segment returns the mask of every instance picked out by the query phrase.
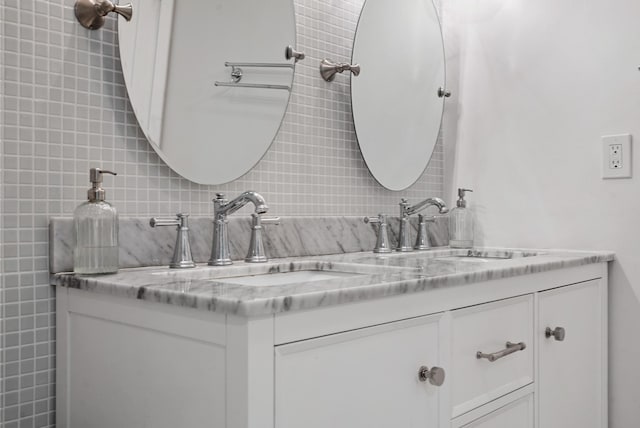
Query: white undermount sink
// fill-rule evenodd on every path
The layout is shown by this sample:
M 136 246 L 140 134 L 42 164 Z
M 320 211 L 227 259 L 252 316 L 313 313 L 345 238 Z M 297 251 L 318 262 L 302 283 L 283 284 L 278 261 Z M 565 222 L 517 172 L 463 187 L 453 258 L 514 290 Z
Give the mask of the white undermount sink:
M 408 252 L 394 252 L 386 254 L 379 254 L 375 256 L 377 263 L 387 266 L 424 269 L 428 266 L 432 266 L 434 270 L 437 265 L 455 266 L 457 264 L 466 265 L 468 269 L 469 264 L 498 263 L 544 255 L 546 252 L 523 250 L 494 248 L 460 249 L 445 248 L 426 251 Z M 352 260 L 361 263 L 371 263 L 372 256 L 361 256 Z
M 434 258 L 437 260 L 452 261 L 459 262 L 457 261 L 464 262 L 493 262 L 501 260 L 507 260 L 511 258 L 507 257 L 489 257 L 467 256 L 447 256 L 445 257 L 440 257 Z
M 181 279 L 187 279 L 213 281 L 228 284 L 251 286 L 277 286 L 291 284 L 330 280 L 398 272 L 407 272 L 404 268 L 366 265 L 353 263 L 334 263 L 319 261 L 301 260 L 296 262 L 282 263 L 249 264 L 245 263 L 221 267 L 199 267 L 194 269 L 154 272 L 154 275 L 164 275 L 171 276 Z
M 487 263 L 540 255 L 545 253 L 517 250 L 481 249 L 463 250 L 447 249 L 430 252 L 396 253 L 379 256 L 386 261 L 384 265 L 373 263 L 370 256 L 348 262 L 332 262 L 312 260 L 303 260 L 272 262 L 261 264 L 239 263 L 228 266 L 217 267 L 201 266 L 194 269 L 154 272 L 153 275 L 166 275 L 181 280 L 204 280 L 223 284 L 260 287 L 277 286 L 351 278 L 355 279 L 363 276 L 399 273 L 411 273 L 421 268 L 423 264 L 437 263 L 454 264 L 459 262 L 470 263 Z
M 480 262 L 478 263 L 494 262 L 502 260 L 507 260 L 537 256 L 543 254 L 538 252 L 518 251 L 495 251 L 497 250 L 482 251 L 468 250 L 463 253 L 459 253 L 434 257 L 439 260 L 460 262 Z
M 218 281 L 231 284 L 254 286 L 274 286 L 306 282 L 310 282 L 343 278 L 366 275 L 362 273 L 331 271 L 306 270 L 304 271 L 296 271 L 280 273 L 271 273 L 214 279 Z

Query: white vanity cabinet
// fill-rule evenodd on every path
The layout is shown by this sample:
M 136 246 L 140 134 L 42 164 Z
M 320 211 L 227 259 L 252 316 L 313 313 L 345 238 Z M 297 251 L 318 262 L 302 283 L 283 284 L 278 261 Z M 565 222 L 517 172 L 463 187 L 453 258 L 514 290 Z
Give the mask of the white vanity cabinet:
M 505 427 L 523 427 L 554 428 L 575 427 L 602 428 L 607 426 L 607 386 L 606 279 L 595 279 L 520 296 L 452 311 L 452 358 L 451 367 L 453 428 L 466 427 L 500 428 Z M 473 358 L 473 349 L 499 349 L 502 344 L 503 350 L 496 353 L 497 359 Z M 506 342 L 527 344 L 525 348 L 509 353 Z
M 58 340 L 57 404 L 59 428 L 113 427 L 196 428 L 558 428 L 605 428 L 607 424 L 607 263 L 591 264 L 469 284 L 434 287 L 424 291 L 253 317 L 212 312 L 58 287 Z
M 441 418 L 441 377 L 435 380 L 434 376 L 446 376 L 444 369 L 438 367 L 443 359 L 438 339 L 443 333 L 441 314 L 430 316 L 420 317 L 275 347 L 275 426 L 279 428 L 374 427 L 394 427 L 419 428 L 439 426 Z

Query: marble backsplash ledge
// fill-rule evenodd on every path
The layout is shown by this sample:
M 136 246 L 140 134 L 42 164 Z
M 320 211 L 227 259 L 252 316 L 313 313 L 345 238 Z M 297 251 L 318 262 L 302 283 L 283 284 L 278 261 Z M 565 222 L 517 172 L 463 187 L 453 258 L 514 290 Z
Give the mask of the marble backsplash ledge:
M 372 250 L 376 242 L 377 226 L 363 223 L 363 217 L 350 216 L 322 217 L 293 217 L 281 217 L 281 225 L 265 225 L 263 232 L 265 248 L 268 257 L 272 258 L 339 254 Z M 169 265 L 176 240 L 176 229 L 172 227 L 152 228 L 149 224 L 149 218 L 121 218 L 119 225 L 120 268 Z M 72 271 L 74 241 L 73 218 L 52 218 L 50 224 L 50 272 L 55 273 Z M 211 218 L 190 218 L 190 241 L 194 260 L 199 263 L 206 262 L 210 256 L 213 232 L 213 224 Z M 232 259 L 243 260 L 248 250 L 251 231 L 251 222 L 249 218 L 231 217 L 228 224 Z M 448 217 L 437 217 L 435 223 L 427 223 L 429 240 L 433 247 L 448 245 Z M 389 233 L 391 242 L 395 247 L 399 222 L 397 218 L 389 218 Z M 417 232 L 417 220 L 412 218 L 412 236 L 415 237 Z

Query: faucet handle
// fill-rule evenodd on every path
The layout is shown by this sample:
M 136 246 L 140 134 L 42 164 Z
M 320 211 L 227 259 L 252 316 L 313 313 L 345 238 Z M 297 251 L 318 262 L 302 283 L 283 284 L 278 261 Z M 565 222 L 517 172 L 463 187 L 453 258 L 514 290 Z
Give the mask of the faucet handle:
M 364 223 L 379 224 L 386 223 L 386 217 L 384 214 L 380 214 L 377 216 L 372 216 L 364 217 L 363 219 Z
M 244 262 L 253 263 L 263 263 L 269 261 L 265 253 L 262 235 L 262 225 L 267 225 L 271 224 L 276 225 L 280 225 L 280 217 L 274 216 L 263 216 L 252 212 L 252 228 L 250 242 L 248 252 Z
M 426 223 L 433 223 L 436 221 L 435 217 L 426 217 L 420 213 L 418 216 L 418 232 L 416 240 L 414 247 L 415 250 L 428 250 L 431 248 L 428 237 L 427 231 L 427 227 Z
M 280 217 L 276 216 L 267 216 L 261 215 L 263 216 L 254 213 L 252 216 L 255 215 L 259 217 L 259 220 L 261 224 L 266 225 L 271 224 L 275 225 L 279 225 L 281 221 Z
M 400 212 L 400 216 L 403 220 L 404 219 L 408 218 L 412 213 L 411 211 L 410 213 L 410 207 L 411 207 L 408 201 L 409 200 L 405 198 L 401 198 L 401 200 L 399 204 Z
M 216 213 L 227 205 L 229 201 L 226 198 L 224 193 L 216 193 L 216 197 L 212 200 L 214 207 L 214 213 Z
M 176 243 L 174 249 L 174 253 L 169 267 L 181 269 L 186 268 L 193 268 L 196 266 L 193 260 L 189 239 L 188 214 L 178 213 L 175 218 L 157 218 L 155 217 L 150 219 L 150 227 L 177 226 L 177 234 Z
M 179 213 L 181 214 L 176 214 L 176 218 L 170 218 L 154 217 L 150 219 L 149 223 L 151 227 L 174 226 L 181 227 L 188 217 L 188 215 Z
M 388 253 L 392 252 L 389 241 L 388 232 L 387 216 L 381 213 L 376 217 L 364 217 L 363 221 L 366 223 L 377 224 L 379 225 L 379 228 L 375 247 L 373 251 L 375 253 Z

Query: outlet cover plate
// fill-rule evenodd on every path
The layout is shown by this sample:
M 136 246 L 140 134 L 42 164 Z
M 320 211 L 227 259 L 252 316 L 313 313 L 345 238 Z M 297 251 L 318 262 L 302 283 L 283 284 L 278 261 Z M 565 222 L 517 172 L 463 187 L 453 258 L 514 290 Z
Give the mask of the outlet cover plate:
M 623 134 L 619 135 L 602 136 L 602 179 L 617 178 L 632 178 L 632 151 L 632 139 L 630 134 Z

